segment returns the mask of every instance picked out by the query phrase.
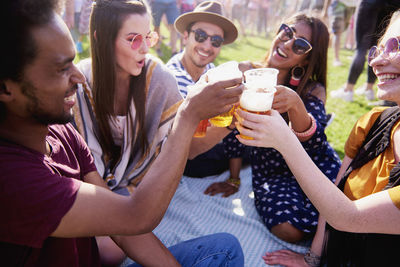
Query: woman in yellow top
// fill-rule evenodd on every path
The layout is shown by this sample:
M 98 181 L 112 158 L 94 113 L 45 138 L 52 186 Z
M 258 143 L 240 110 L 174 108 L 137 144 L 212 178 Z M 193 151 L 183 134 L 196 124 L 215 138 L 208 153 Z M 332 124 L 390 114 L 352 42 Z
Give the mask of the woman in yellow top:
M 237 127 L 242 134 L 255 138 L 247 141 L 238 136 L 239 141 L 246 145 L 264 147 L 272 147 L 280 151 L 303 190 L 321 214 L 317 231 L 310 250 L 305 256 L 287 250 L 283 250 L 267 253 L 263 258 L 266 264 L 274 265 L 279 264 L 289 266 L 320 266 L 320 255 L 326 256 L 328 266 L 398 266 L 397 255 L 398 246 L 400 239 L 400 170 L 400 141 L 399 116 L 394 117 L 392 125 L 383 127 L 387 130 L 387 144 L 381 153 L 367 162 L 347 171 L 348 167 L 352 167 L 361 157 L 356 155 L 362 152 L 361 148 L 366 137 L 370 131 L 375 134 L 371 127 L 386 108 L 376 108 L 359 119 L 352 131 L 346 143 L 343 163 L 338 175 L 337 185 L 345 173 L 347 178 L 340 186 L 344 191 L 333 185 L 315 165 L 305 152 L 293 131 L 289 129 L 277 111 L 272 111 L 271 116 L 253 114 L 238 110 L 237 115 L 238 120 Z M 391 22 L 377 47 L 372 48 L 368 57 L 368 61 L 378 79 L 378 97 L 383 100 L 393 101 L 400 105 L 400 12 L 396 12 Z M 331 226 L 326 228 L 329 232 L 329 238 L 325 238 L 325 220 Z M 380 145 L 373 145 L 370 150 L 375 151 L 380 149 Z M 394 111 L 400 114 L 400 110 L 397 106 Z M 323 248 L 323 244 L 325 239 L 327 245 Z

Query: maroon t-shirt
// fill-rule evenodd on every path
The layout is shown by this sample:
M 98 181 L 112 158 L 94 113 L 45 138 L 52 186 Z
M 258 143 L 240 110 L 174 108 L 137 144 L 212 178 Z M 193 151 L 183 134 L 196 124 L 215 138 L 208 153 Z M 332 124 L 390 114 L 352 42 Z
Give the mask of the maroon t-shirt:
M 1 266 L 100 266 L 97 246 L 94 238 L 54 238 L 49 236 L 58 226 L 62 218 L 68 211 L 74 202 L 83 177 L 88 173 L 96 170 L 93 159 L 87 146 L 83 139 L 70 124 L 66 125 L 53 125 L 49 127 L 49 133 L 46 139 L 52 149 L 50 157 L 17 144 L 11 143 L 0 139 L 0 254 Z

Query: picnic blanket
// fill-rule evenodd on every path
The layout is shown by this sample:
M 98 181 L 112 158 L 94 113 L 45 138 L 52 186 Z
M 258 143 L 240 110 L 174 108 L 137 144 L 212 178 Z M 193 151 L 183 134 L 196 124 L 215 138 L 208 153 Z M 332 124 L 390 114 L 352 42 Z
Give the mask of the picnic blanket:
M 229 171 L 225 172 L 217 176 L 212 176 L 200 179 L 183 176 L 176 193 L 173 198 L 163 219 L 157 228 L 153 231 L 164 244 L 168 247 L 180 242 L 208 234 L 220 232 L 227 232 L 232 234 L 238 238 L 241 244 L 245 258 L 245 266 L 249 267 L 266 266 L 261 257 L 268 251 L 274 251 L 280 249 L 289 249 L 297 252 L 304 253 L 309 249 L 306 243 L 300 245 L 296 245 L 284 242 L 271 234 L 260 219 L 254 206 L 254 197 L 252 192 L 251 177 L 251 167 L 242 168 L 240 175 L 241 179 L 240 191 L 227 198 L 223 198 L 219 195 L 215 196 L 211 196 L 203 194 L 206 188 L 212 183 L 226 180 L 229 176 Z

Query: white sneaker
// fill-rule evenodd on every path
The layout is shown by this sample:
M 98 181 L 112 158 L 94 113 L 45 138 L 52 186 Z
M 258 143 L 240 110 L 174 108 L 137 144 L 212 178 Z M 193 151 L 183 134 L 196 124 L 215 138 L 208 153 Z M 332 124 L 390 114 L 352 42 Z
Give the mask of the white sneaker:
M 333 66 L 338 67 L 343 65 L 341 61 L 340 60 L 336 60 L 333 62 Z
M 344 91 L 344 88 L 339 88 L 341 89 L 334 90 L 330 92 L 330 96 L 334 98 L 339 98 L 344 100 L 348 102 L 352 102 L 353 100 L 353 91 Z
M 371 89 L 370 90 L 366 90 L 364 94 L 368 101 L 371 101 L 375 99 L 374 91 Z
M 355 90 L 355 94 L 358 95 L 365 95 L 365 96 L 369 102 L 370 101 L 371 101 L 375 99 L 374 91 L 372 89 L 368 89 L 368 91 L 365 86 L 362 86 L 360 87 Z
M 364 95 L 366 91 L 366 87 L 364 86 L 362 86 L 358 88 L 353 92 L 357 95 Z

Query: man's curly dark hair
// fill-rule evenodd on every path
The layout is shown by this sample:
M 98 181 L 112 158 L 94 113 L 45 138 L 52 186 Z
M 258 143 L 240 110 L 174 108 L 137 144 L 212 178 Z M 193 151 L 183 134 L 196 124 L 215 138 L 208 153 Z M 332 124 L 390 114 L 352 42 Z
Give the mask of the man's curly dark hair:
M 0 82 L 9 79 L 20 81 L 24 67 L 34 59 L 36 54 L 36 46 L 33 38 L 31 34 L 31 29 L 40 26 L 47 24 L 54 16 L 54 11 L 58 4 L 58 0 L 2 0 L 0 6 L 0 33 L 3 35 L 2 42 L 0 42 L 0 50 L 3 54 L 0 61 Z
M 2 0 L 0 3 L 0 32 L 2 35 L 2 40 L 0 44 L 1 57 L 0 62 L 0 93 L 4 93 L 6 89 L 4 82 L 6 80 L 20 81 L 23 76 L 23 71 L 27 64 L 33 61 L 36 55 L 37 48 L 31 33 L 32 29 L 49 23 L 53 17 L 55 9 L 58 5 L 59 0 Z M 6 112 L 4 104 L 0 101 L 0 122 L 5 118 Z

